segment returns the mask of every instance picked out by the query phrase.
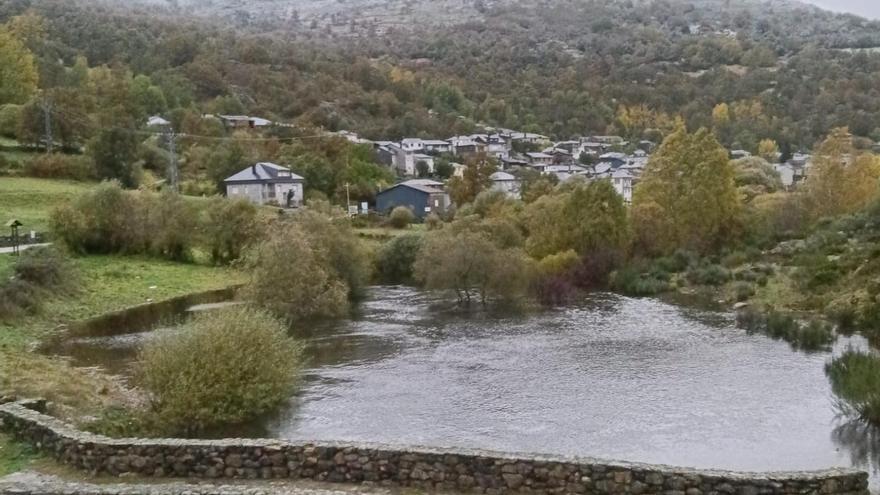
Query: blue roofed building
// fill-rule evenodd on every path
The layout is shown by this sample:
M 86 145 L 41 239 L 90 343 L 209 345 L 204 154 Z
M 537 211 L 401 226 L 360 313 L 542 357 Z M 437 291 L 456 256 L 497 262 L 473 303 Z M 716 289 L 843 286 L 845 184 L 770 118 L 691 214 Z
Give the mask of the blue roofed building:
M 382 191 L 378 193 L 376 201 L 377 211 L 383 214 L 387 214 L 396 207 L 403 206 L 410 208 L 418 219 L 423 219 L 432 212 L 443 214 L 450 206 L 450 199 L 441 182 L 425 179 L 417 179 L 403 182 Z

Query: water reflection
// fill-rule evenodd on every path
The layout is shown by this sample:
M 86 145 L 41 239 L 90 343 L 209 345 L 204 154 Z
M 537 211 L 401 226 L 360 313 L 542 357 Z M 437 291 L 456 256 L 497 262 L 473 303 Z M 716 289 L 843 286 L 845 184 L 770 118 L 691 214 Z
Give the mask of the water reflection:
M 858 419 L 844 420 L 833 429 L 832 436 L 835 443 L 848 453 L 851 465 L 868 471 L 875 480 L 880 473 L 880 428 L 876 427 Z

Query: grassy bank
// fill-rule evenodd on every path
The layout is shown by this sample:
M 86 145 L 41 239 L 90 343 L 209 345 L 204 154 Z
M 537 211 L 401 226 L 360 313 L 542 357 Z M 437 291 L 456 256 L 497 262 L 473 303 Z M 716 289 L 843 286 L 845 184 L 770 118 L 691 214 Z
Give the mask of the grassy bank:
M 79 194 L 94 186 L 90 183 L 56 180 L 12 177 L 3 177 L 0 181 L 0 223 L 5 224 L 11 218 L 18 218 L 24 225 L 24 230 L 46 231 L 48 229 L 49 215 L 53 208 L 71 200 Z
M 51 298 L 45 301 L 39 313 L 0 324 L 0 393 L 10 393 L 21 396 L 44 397 L 54 404 L 54 413 L 69 419 L 75 419 L 94 414 L 109 406 L 130 402 L 135 399 L 121 382 L 96 370 L 73 368 L 63 359 L 40 355 L 31 350 L 32 344 L 60 326 L 151 301 L 158 301 L 190 293 L 226 287 L 243 282 L 242 274 L 233 270 L 192 264 L 183 264 L 142 257 L 106 256 L 90 256 L 72 259 L 79 287 L 70 295 Z M 4 256 L 0 268 L 9 264 L 8 257 Z M 0 463 L 11 461 L 0 458 Z

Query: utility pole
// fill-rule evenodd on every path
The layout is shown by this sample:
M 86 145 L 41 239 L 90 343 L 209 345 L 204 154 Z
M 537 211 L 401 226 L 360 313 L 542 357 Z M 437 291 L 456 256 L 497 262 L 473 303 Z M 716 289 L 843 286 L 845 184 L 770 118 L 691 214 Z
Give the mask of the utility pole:
M 350 203 L 350 185 L 347 181 L 345 184 L 346 192 L 346 211 L 349 216 L 351 216 Z
M 52 100 L 45 96 L 41 101 L 41 106 L 44 117 L 44 126 L 46 153 L 51 153 L 53 145 L 52 127 L 51 116 L 53 109 Z
M 170 124 L 166 129 L 165 133 L 166 143 L 168 148 L 169 158 L 169 162 L 168 179 L 171 186 L 171 190 L 177 194 L 179 187 L 178 166 L 177 162 L 175 141 L 177 136 Z

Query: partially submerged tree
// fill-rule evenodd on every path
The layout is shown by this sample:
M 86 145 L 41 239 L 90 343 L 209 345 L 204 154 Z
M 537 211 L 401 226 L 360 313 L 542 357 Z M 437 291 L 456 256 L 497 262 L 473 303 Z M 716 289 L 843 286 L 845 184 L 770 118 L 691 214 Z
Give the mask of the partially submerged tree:
M 703 128 L 690 134 L 681 122 L 676 131 L 668 136 L 650 159 L 641 181 L 635 189 L 633 203 L 634 230 L 652 232 L 656 237 L 642 239 L 648 244 L 639 247 L 654 253 L 669 253 L 679 248 L 705 252 L 730 242 L 739 232 L 740 205 L 734 180 L 734 173 L 725 149 L 719 144 L 711 132 Z

